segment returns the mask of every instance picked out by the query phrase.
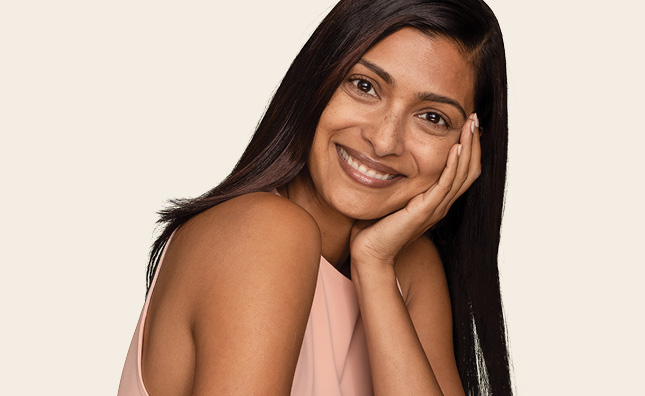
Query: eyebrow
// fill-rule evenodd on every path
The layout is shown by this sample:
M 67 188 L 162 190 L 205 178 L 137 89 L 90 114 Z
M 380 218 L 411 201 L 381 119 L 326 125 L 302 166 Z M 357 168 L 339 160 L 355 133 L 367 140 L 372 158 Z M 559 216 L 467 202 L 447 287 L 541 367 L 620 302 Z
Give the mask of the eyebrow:
M 458 102 L 451 98 L 433 93 L 419 93 L 419 99 L 425 101 L 430 101 L 449 104 L 455 107 L 459 110 L 462 115 L 464 119 L 468 119 L 465 111 L 461 105 Z
M 457 108 L 465 119 L 467 118 L 466 112 L 462 106 L 455 100 L 449 97 L 448 97 L 434 93 L 420 93 L 418 96 L 419 99 L 423 101 L 430 101 L 442 103 L 449 104 Z M 383 69 L 377 65 L 362 58 L 357 62 L 366 67 L 372 71 L 376 74 L 387 83 L 394 86 L 394 80 L 392 76 L 387 72 Z
M 386 82 L 392 86 L 394 81 L 391 75 L 380 67 L 362 58 L 358 61 L 358 63 L 363 65 L 371 70 L 384 80 Z

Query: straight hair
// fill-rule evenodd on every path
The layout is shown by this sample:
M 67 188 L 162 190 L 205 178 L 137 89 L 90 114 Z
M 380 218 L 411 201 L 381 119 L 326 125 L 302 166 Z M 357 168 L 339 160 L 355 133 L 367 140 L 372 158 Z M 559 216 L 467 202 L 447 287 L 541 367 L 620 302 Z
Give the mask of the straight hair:
M 498 21 L 488 6 L 480 0 L 341 0 L 324 19 L 296 57 L 275 93 L 249 144 L 231 173 L 221 184 L 195 199 L 171 200 L 169 206 L 160 212 L 161 233 L 152 246 L 147 272 L 147 287 L 148 291 L 162 252 L 171 234 L 193 217 L 227 200 L 248 193 L 272 190 L 286 184 L 305 168 L 319 118 L 332 95 L 351 68 L 377 42 L 404 27 L 413 27 L 432 37 L 450 38 L 475 70 L 475 107 L 483 133 L 481 140 L 481 175 L 454 204 L 447 216 L 427 232 L 439 251 L 446 273 L 452 305 L 454 350 L 460 376 L 466 395 L 512 395 L 504 315 L 502 307 L 497 260 L 505 189 L 508 130 L 506 68 L 504 45 Z

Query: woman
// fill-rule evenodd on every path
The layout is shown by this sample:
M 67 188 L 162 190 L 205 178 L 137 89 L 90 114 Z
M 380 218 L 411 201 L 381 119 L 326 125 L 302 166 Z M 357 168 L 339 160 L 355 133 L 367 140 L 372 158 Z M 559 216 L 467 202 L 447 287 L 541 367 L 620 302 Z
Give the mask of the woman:
M 153 246 L 148 274 L 149 294 L 124 369 L 119 394 L 209 394 L 314 395 L 511 394 L 505 332 L 498 281 L 497 259 L 505 177 L 507 130 L 505 57 L 500 29 L 491 11 L 482 1 L 352 0 L 341 1 L 327 16 L 293 62 L 240 161 L 225 182 L 197 199 L 176 202 L 161 214 L 165 229 Z

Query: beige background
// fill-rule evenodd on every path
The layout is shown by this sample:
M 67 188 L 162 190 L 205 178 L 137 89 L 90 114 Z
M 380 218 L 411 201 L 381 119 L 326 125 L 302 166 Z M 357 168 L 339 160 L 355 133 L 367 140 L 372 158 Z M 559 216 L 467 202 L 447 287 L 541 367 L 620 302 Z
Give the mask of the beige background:
M 251 1 L 220 5 L 204 1 L 22 1 L 0 2 L 0 170 L 1 174 L 0 283 L 0 394 L 114 395 L 144 295 L 145 266 L 157 211 L 168 198 L 195 196 L 217 184 L 230 170 L 244 148 L 268 100 L 298 50 L 334 1 Z M 500 259 L 501 279 L 514 366 L 515 387 L 520 395 L 637 394 L 642 391 L 645 321 L 643 317 L 643 225 L 645 221 L 643 185 L 644 117 L 643 9 L 634 1 L 534 1 L 490 0 L 505 33 L 508 57 L 511 127 L 508 191 Z

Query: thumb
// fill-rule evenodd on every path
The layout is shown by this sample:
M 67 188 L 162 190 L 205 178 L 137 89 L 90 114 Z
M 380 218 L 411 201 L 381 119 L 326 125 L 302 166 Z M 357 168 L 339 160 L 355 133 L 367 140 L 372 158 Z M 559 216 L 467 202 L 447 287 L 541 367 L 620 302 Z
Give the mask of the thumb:
M 351 230 L 350 238 L 350 242 L 352 241 L 357 234 L 376 223 L 379 220 L 356 220 Z

